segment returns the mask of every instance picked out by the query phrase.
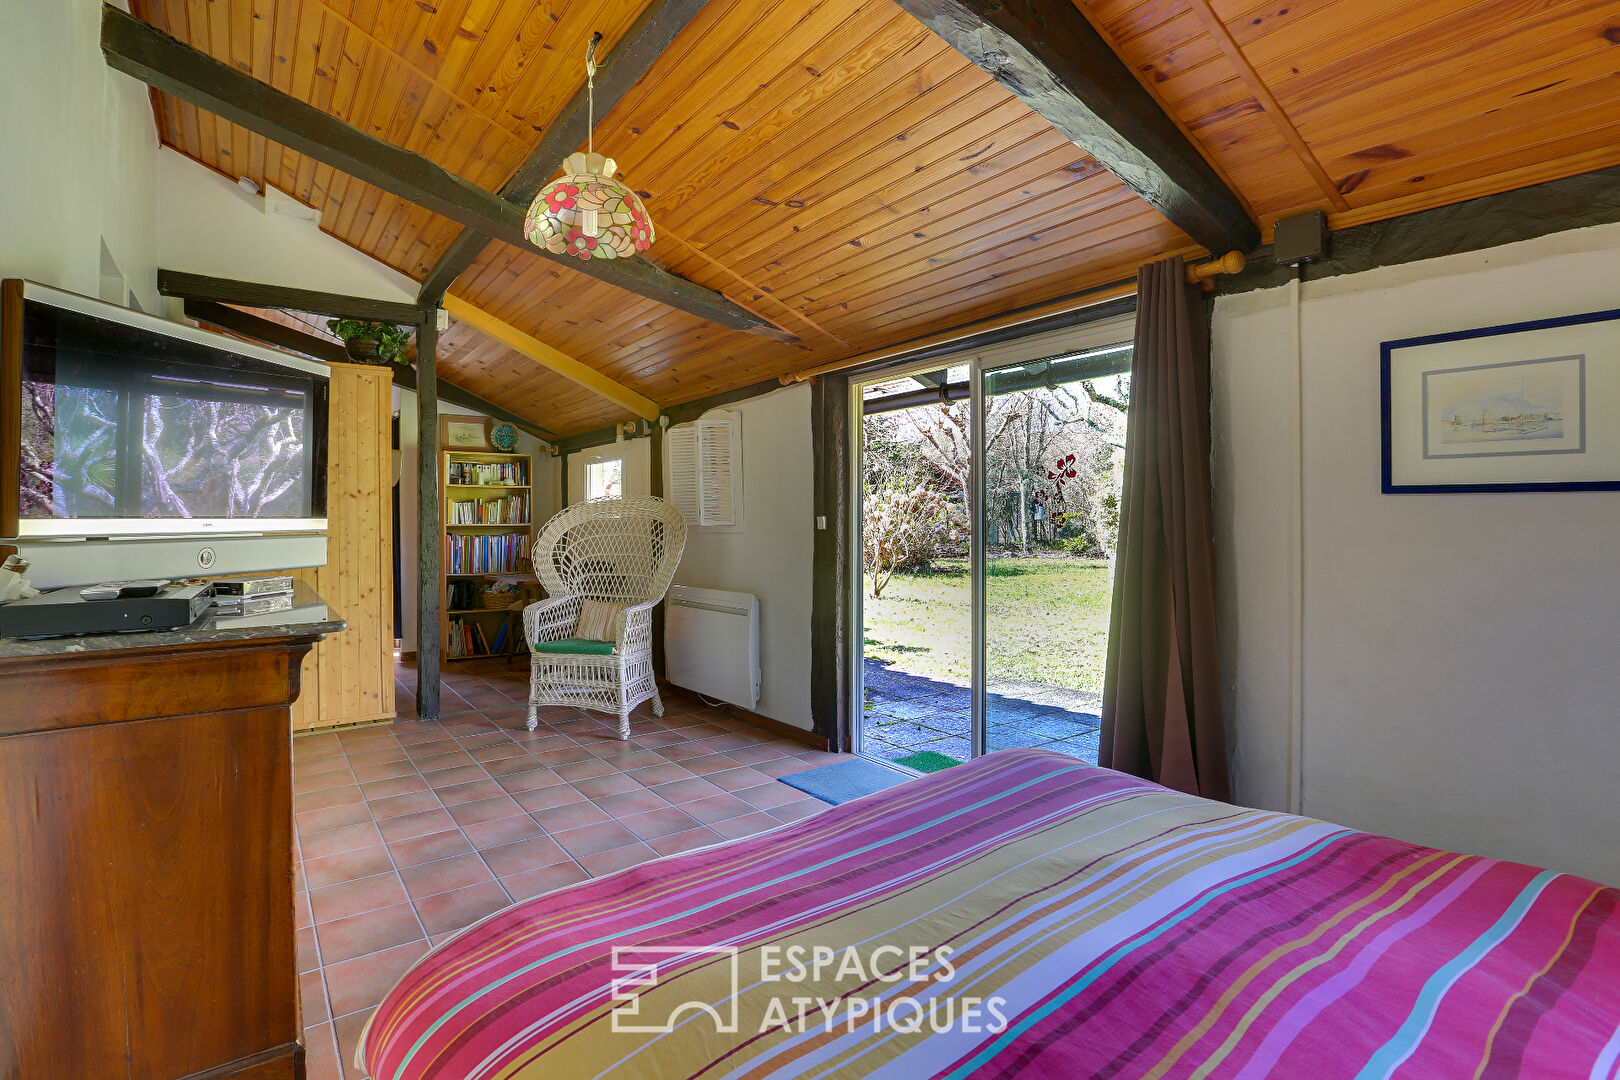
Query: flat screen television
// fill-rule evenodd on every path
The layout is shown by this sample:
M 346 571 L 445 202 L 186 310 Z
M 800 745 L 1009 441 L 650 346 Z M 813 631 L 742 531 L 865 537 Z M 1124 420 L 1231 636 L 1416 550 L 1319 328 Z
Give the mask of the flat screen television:
M 30 282 L 7 280 L 0 284 L 0 536 L 21 541 L 103 541 L 325 534 L 328 372 L 324 365 Z M 204 544 L 179 557 L 148 545 L 142 577 L 239 570 L 243 557 L 220 559 L 220 548 Z M 285 566 L 308 565 L 308 556 L 290 556 L 284 547 L 247 558 Z M 32 547 L 49 561 L 69 552 Z M 80 548 L 70 554 L 84 562 L 91 552 Z M 106 580 L 85 567 L 83 580 Z

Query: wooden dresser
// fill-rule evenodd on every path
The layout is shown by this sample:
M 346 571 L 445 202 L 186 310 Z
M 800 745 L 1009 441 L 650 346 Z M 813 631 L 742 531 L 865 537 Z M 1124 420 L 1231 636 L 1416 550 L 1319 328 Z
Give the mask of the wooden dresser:
M 284 1080 L 304 1077 L 296 963 L 289 709 L 300 692 L 300 663 L 315 642 L 345 626 L 308 592 L 299 595 L 304 622 L 236 630 L 211 623 L 182 632 L 25 642 L 0 640 L 0 1077 L 18 1080 L 77 1078 Z

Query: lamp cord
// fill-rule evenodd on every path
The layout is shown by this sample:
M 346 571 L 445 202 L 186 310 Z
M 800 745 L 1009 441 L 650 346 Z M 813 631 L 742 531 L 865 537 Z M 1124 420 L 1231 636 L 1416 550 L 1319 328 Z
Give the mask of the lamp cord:
M 595 57 L 597 45 L 603 39 L 600 31 L 594 33 L 588 45 L 586 62 L 588 101 L 588 153 L 594 154 L 594 76 L 597 69 Z

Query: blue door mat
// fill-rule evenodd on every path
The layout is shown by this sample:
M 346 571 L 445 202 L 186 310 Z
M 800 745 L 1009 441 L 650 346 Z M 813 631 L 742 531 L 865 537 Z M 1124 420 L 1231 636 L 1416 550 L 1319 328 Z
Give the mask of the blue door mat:
M 899 771 L 863 758 L 855 758 L 779 778 L 782 782 L 824 801 L 837 805 L 902 783 L 913 778 Z

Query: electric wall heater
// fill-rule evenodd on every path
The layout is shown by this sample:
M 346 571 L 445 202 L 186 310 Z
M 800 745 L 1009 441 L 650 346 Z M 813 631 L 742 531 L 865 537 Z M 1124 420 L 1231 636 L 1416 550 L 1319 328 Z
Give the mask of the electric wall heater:
M 665 622 L 665 648 L 666 676 L 669 682 L 710 698 L 724 701 L 752 710 L 757 706 L 761 682 L 759 651 L 759 602 L 756 595 L 675 585 L 668 594 Z

